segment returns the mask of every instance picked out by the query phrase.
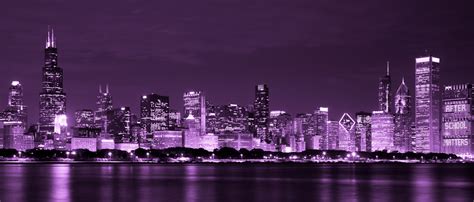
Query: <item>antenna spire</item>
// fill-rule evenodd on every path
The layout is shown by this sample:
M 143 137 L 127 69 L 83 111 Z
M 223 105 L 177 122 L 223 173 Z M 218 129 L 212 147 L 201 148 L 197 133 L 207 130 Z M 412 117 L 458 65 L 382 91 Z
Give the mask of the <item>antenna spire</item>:
M 106 92 L 108 95 L 109 91 L 108 84 L 106 84 Z
M 387 76 L 391 75 L 390 74 L 390 64 L 388 60 L 387 62 Z
M 99 87 L 99 93 L 102 94 L 102 88 L 100 84 Z
M 51 47 L 56 47 L 55 44 L 55 40 L 54 31 L 51 27 Z
M 402 79 L 402 84 L 405 85 L 405 81 L 403 76 Z

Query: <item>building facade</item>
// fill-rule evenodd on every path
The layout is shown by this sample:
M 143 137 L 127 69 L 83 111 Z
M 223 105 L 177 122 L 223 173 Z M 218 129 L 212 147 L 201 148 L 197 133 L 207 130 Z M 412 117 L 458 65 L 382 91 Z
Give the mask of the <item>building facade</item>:
M 183 94 L 184 108 L 184 112 L 183 116 L 186 117 L 190 114 L 194 115 L 193 116 L 199 124 L 199 127 L 200 135 L 202 135 L 206 134 L 206 100 L 203 92 L 197 91 L 188 91 Z
M 415 71 L 415 122 L 416 132 L 415 151 L 424 153 L 431 152 L 440 152 L 440 134 L 441 102 L 440 79 L 440 59 L 432 56 L 428 56 L 424 57 L 416 58 Z
M 391 98 L 391 79 L 389 69 L 389 62 L 387 62 L 387 71 L 385 76 L 380 77 L 379 82 L 378 94 L 379 110 L 384 112 L 387 113 L 391 113 L 391 104 L 390 106 Z
M 394 118 L 392 114 L 386 113 L 383 111 L 372 111 L 371 124 L 372 134 L 371 141 L 371 151 L 393 150 L 393 141 L 395 124 L 394 123 Z
M 155 94 L 148 94 L 150 95 L 145 95 L 141 97 L 140 108 L 140 121 L 143 127 L 147 133 L 153 133 L 154 131 L 169 130 L 169 124 L 170 120 L 169 115 L 170 110 L 169 105 L 169 96 L 163 96 Z
M 443 97 L 442 102 L 443 106 L 442 119 L 442 152 L 447 153 L 452 153 L 462 155 L 474 155 L 474 135 L 473 131 L 474 123 L 474 119 L 473 86 L 472 84 L 459 84 L 457 85 L 449 85 L 444 87 Z
M 412 124 L 411 101 L 411 96 L 408 87 L 406 86 L 404 78 L 403 78 L 401 83 L 396 92 L 394 99 L 394 104 L 395 108 L 394 113 L 395 124 L 394 139 L 394 150 L 402 152 L 413 151 L 412 144 L 412 133 L 413 133 L 411 128 Z
M 255 137 L 256 137 L 263 141 L 270 142 L 272 138 L 269 136 L 268 129 L 269 119 L 270 115 L 269 100 L 269 90 L 268 86 L 264 84 L 260 84 L 255 87 L 255 99 L 253 108 L 254 112 L 255 130 Z
M 42 76 L 42 89 L 40 93 L 39 126 L 40 133 L 43 135 L 51 135 L 54 131 L 54 121 L 56 116 L 66 114 L 66 95 L 63 88 L 63 69 L 58 66 L 58 52 L 54 35 L 54 31 L 52 30 L 48 30 L 48 34 L 45 51 L 45 63 L 43 67 Z
M 371 118 L 372 114 L 368 112 L 357 112 L 356 115 L 355 136 L 355 145 L 356 151 L 366 151 L 370 152 L 371 150 L 372 127 Z

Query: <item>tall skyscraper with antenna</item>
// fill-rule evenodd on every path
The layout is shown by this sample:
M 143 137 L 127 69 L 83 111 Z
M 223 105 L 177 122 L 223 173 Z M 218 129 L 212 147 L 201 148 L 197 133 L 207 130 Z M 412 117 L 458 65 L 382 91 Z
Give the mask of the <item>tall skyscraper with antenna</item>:
M 380 77 L 379 82 L 378 96 L 379 106 L 379 110 L 384 112 L 385 113 L 391 113 L 391 107 L 390 103 L 391 97 L 391 79 L 389 69 L 389 63 L 387 60 L 387 71 L 385 76 Z
M 48 27 L 48 34 L 46 42 L 45 51 L 45 61 L 42 72 L 42 89 L 40 93 L 39 114 L 39 130 L 41 134 L 46 135 L 54 133 L 54 120 L 57 115 L 64 115 L 66 112 L 66 95 L 63 89 L 63 69 L 58 66 L 58 51 L 56 45 L 56 39 L 54 35 L 54 31 Z

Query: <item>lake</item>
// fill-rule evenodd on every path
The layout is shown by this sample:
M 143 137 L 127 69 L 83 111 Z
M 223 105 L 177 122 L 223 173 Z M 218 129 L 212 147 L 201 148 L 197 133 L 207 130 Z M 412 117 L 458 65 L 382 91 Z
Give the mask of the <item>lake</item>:
M 422 201 L 474 201 L 474 164 L 279 164 L 82 164 L 54 164 L 32 163 L 28 164 L 0 164 L 0 202 L 21 201 L 167 201 L 263 201 L 267 202 L 284 201 Z

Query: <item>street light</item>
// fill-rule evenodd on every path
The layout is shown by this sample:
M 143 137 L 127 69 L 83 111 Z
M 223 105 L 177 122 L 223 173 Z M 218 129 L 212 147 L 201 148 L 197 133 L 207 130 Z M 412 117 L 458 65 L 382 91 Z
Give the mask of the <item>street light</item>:
M 69 158 L 70 152 L 68 151 L 66 152 L 67 158 Z
M 112 157 L 112 152 L 108 152 L 109 159 L 110 158 Z
M 17 152 L 19 153 L 19 157 L 21 158 L 22 152 L 21 151 Z

